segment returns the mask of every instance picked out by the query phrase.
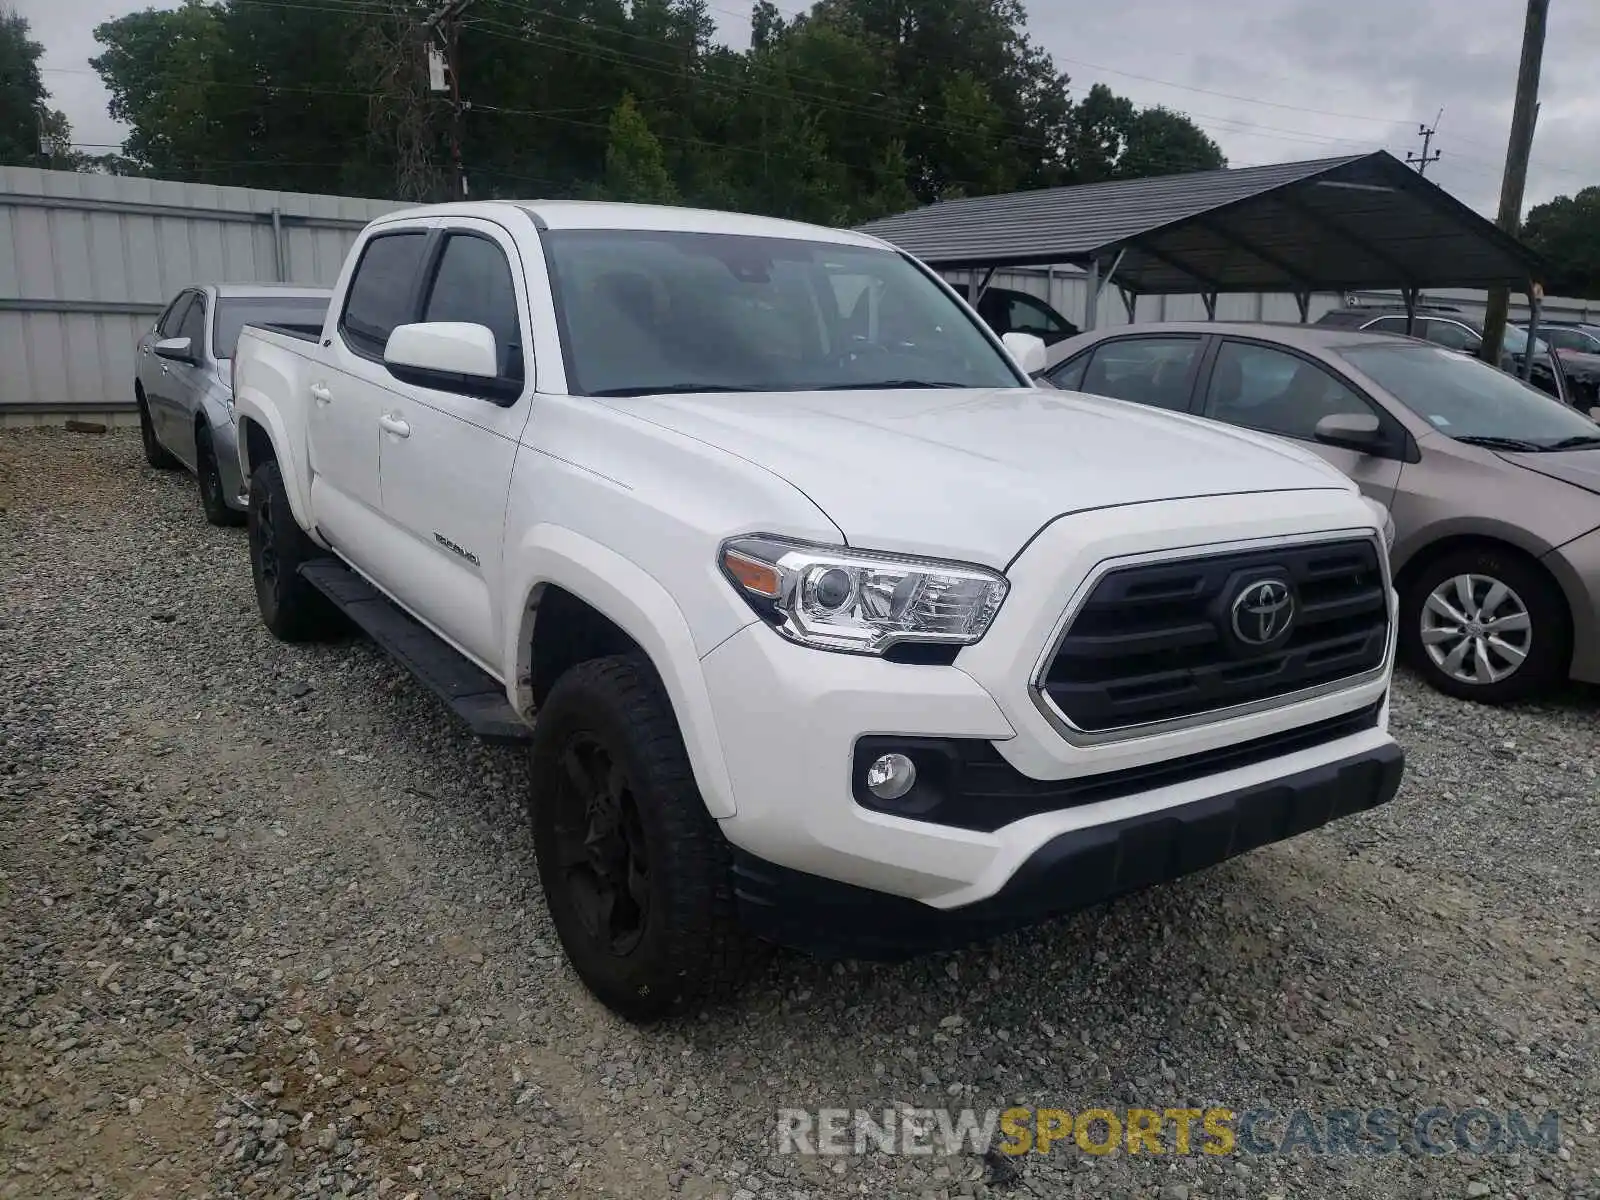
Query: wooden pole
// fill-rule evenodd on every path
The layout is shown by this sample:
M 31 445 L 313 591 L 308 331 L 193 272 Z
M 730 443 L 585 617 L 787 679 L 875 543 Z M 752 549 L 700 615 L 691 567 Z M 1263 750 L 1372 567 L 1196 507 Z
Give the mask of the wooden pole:
M 1523 43 L 1498 214 L 1498 225 L 1514 237 L 1519 229 L 1527 172 L 1537 115 L 1537 95 L 1549 4 L 1549 0 L 1527 0 Z M 1488 292 L 1483 339 L 1478 352 L 1484 361 L 1499 367 L 1509 307 L 1509 288 L 1497 287 Z

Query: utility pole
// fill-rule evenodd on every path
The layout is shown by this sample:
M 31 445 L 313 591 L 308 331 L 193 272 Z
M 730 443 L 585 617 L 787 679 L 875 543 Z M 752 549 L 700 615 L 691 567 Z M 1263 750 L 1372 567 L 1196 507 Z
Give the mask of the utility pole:
M 1420 156 L 1407 151 L 1406 164 L 1416 166 L 1419 176 L 1425 175 L 1426 168 L 1430 163 L 1438 161 L 1441 156 L 1440 152 L 1434 151 L 1430 157 L 1429 150 L 1432 138 L 1435 136 L 1438 123 L 1442 116 L 1442 107 L 1432 127 L 1419 124 L 1418 134 L 1423 140 L 1422 150 Z
M 427 18 L 425 27 L 431 39 L 428 47 L 431 91 L 444 91 L 441 75 L 447 75 L 451 109 L 452 199 L 465 199 L 469 193 L 463 162 L 461 144 L 461 117 L 466 106 L 461 99 L 459 83 L 459 35 L 462 15 L 474 0 L 447 0 Z
M 1527 0 L 1523 42 L 1497 222 L 1506 233 L 1515 236 L 1519 229 L 1528 166 L 1538 110 L 1538 87 L 1550 0 Z M 1509 307 L 1509 288 L 1497 287 L 1488 292 L 1483 339 L 1479 351 L 1480 357 L 1492 365 L 1499 365 Z M 1535 281 L 1529 280 L 1530 303 Z M 1531 366 L 1531 352 L 1526 357 Z

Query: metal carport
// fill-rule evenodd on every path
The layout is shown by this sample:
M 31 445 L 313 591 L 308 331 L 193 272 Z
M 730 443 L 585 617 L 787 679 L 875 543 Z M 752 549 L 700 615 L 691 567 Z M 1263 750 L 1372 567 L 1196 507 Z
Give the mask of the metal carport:
M 974 300 L 997 268 L 1073 264 L 1088 275 L 1087 327 L 1093 328 L 1101 289 L 1118 286 L 1131 319 L 1138 294 L 1200 294 L 1212 318 L 1219 292 L 1285 292 L 1295 294 L 1304 322 L 1313 292 L 1398 288 L 1412 313 L 1421 288 L 1503 286 L 1528 293 L 1537 322 L 1536 284 L 1544 265 L 1534 252 L 1384 151 L 1364 155 L 1098 183 L 947 201 L 867 223 L 859 229 L 891 242 L 938 269 L 971 269 Z

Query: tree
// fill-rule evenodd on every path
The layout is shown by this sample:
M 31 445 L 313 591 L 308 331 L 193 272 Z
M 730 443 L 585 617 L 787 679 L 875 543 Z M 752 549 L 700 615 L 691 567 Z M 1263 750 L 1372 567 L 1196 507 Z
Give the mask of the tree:
M 18 14 L 0 8 L 0 164 L 32 164 L 38 161 L 41 150 L 42 124 L 49 116 L 45 102 L 48 97 L 38 65 L 44 48 L 29 37 L 30 24 Z
M 225 52 L 219 10 L 198 0 L 189 0 L 177 10 L 144 10 L 97 26 L 94 37 L 107 49 L 91 61 L 110 91 L 109 114 L 131 126 L 124 148 L 126 155 L 154 176 L 182 179 L 201 179 L 216 163 L 242 159 L 248 147 L 234 146 L 218 153 L 226 144 L 219 135 L 232 111 L 217 98 L 218 66 Z
M 183 0 L 181 8 L 132 13 L 96 28 L 103 51 L 93 62 L 112 94 L 111 112 L 131 126 L 124 162 L 94 164 L 96 170 L 136 170 L 174 179 L 423 200 L 447 196 L 452 135 L 458 127 L 471 195 L 609 196 L 699 204 L 845 225 L 945 197 L 1222 165 L 1216 145 L 1179 113 L 1137 107 L 1101 86 L 1074 104 L 1066 78 L 1027 34 L 1021 0 L 818 0 L 802 13 L 762 0 L 752 5 L 750 46 L 742 51 L 716 44 L 707 0 L 475 0 L 456 45 L 463 110 L 430 88 L 425 65 L 427 0 L 327 0 L 314 4 L 261 3 L 256 0 Z
M 1138 110 L 1128 98 L 1118 96 L 1103 84 L 1095 84 L 1075 108 L 1071 143 L 1071 172 L 1075 182 L 1095 182 L 1108 179 L 1135 178 L 1221 168 L 1227 164 L 1219 146 L 1186 117 L 1160 106 Z
M 605 188 L 609 198 L 626 201 L 668 204 L 676 203 L 680 196 L 668 170 L 661 145 L 641 113 L 631 93 L 626 93 L 610 117 L 606 164 Z
M 1551 294 L 1600 299 L 1600 186 L 1590 186 L 1579 191 L 1573 196 L 1561 196 L 1530 209 L 1521 231 L 1522 239 L 1544 258 L 1551 274 L 1543 283 Z

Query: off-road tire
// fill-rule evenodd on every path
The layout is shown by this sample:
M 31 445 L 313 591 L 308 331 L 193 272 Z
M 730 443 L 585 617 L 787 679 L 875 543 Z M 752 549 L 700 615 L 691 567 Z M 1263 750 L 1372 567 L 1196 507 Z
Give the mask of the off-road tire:
M 236 526 L 244 522 L 245 516 L 227 505 L 223 482 L 210 430 L 202 425 L 196 436 L 196 478 L 202 508 L 207 521 L 212 525 L 222 527 Z
M 670 703 L 652 664 L 637 654 L 586 660 L 559 677 L 541 708 L 534 728 L 529 805 L 539 872 L 556 931 L 579 978 L 602 1003 L 629 1021 L 643 1023 L 699 1009 L 733 994 L 745 979 L 758 949 L 736 920 L 729 847 L 701 799 Z M 557 825 L 574 820 L 573 787 L 564 756 L 575 745 L 599 745 L 621 771 L 637 820 L 634 830 L 648 867 L 648 901 L 637 943 L 623 953 L 584 924 L 579 883 L 562 864 L 562 848 L 573 833 Z
M 251 564 L 258 605 L 264 625 L 281 641 L 296 642 L 323 640 L 337 635 L 343 626 L 337 609 L 299 573 L 299 566 L 325 553 L 301 530 L 291 509 L 278 463 L 269 459 L 255 467 L 251 477 L 248 523 Z

